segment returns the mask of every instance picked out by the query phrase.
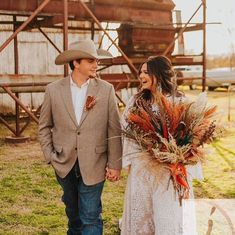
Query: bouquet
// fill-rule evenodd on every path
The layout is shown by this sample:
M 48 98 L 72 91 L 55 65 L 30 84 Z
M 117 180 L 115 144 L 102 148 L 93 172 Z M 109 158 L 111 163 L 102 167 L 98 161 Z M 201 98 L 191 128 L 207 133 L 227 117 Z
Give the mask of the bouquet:
M 204 159 L 204 155 L 202 147 L 205 143 L 209 143 L 213 140 L 215 128 L 215 121 L 212 120 L 216 110 L 216 106 L 212 107 L 207 107 L 207 98 L 205 93 L 201 93 L 196 101 L 192 102 L 187 102 L 186 100 L 179 102 L 175 102 L 174 98 L 170 100 L 165 96 L 159 93 L 155 111 L 152 105 L 140 96 L 136 98 L 134 105 L 128 110 L 128 114 L 125 118 L 127 123 L 123 130 L 123 134 L 128 138 L 135 140 L 143 150 L 148 152 L 153 161 L 157 161 L 169 169 L 174 188 L 179 195 L 180 205 L 183 199 L 188 198 L 189 194 L 189 187 L 187 179 L 186 165 L 193 165 Z

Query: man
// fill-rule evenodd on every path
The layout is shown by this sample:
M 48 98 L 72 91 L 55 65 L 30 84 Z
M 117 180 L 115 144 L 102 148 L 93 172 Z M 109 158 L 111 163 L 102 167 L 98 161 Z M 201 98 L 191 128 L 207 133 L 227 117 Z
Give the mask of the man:
M 68 219 L 68 229 L 67 234 L 96 235 L 101 235 L 103 228 L 101 216 L 102 207 L 101 204 L 101 195 L 105 178 L 114 181 L 118 180 L 120 176 L 121 162 L 121 144 L 119 115 L 116 102 L 115 92 L 113 86 L 105 81 L 96 78 L 96 72 L 98 65 L 98 59 L 103 58 L 112 57 L 109 52 L 102 50 L 96 50 L 94 42 L 89 40 L 72 43 L 67 50 L 56 57 L 55 63 L 58 65 L 69 63 L 72 72 L 68 77 L 52 83 L 46 87 L 45 96 L 41 111 L 39 122 L 39 139 L 46 161 L 52 165 L 55 170 L 56 177 L 63 190 L 63 195 L 62 199 L 65 205 Z

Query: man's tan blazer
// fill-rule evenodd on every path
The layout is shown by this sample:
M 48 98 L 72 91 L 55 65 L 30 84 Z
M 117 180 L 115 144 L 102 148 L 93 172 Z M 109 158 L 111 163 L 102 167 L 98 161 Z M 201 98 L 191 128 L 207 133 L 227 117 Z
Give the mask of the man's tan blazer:
M 39 122 L 39 139 L 46 161 L 52 164 L 57 174 L 62 178 L 67 175 L 74 165 L 77 159 L 79 163 L 81 173 L 84 183 L 88 185 L 92 185 L 103 181 L 105 177 L 105 168 L 108 166 L 113 169 L 121 169 L 121 130 L 119 118 L 119 114 L 116 102 L 115 92 L 113 86 L 105 81 L 97 79 L 91 79 L 88 85 L 87 96 L 93 96 L 96 101 L 95 105 L 87 111 L 83 111 L 80 123 L 77 123 L 72 101 L 70 85 L 70 78 L 68 77 L 49 84 L 46 88 L 44 100 L 41 110 Z

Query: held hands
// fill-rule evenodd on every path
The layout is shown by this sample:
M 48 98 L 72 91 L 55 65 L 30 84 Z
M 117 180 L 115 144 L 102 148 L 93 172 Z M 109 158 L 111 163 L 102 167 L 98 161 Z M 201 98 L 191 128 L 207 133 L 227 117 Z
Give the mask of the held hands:
M 120 178 L 120 174 L 121 170 L 113 169 L 112 169 L 108 167 L 106 167 L 106 173 L 105 178 L 112 182 L 118 181 Z

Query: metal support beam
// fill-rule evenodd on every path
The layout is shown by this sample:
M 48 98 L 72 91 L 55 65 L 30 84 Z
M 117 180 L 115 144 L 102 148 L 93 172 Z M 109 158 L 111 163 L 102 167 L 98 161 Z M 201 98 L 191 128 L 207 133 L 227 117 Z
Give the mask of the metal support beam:
M 24 29 L 34 18 L 50 1 L 51 0 L 44 0 L 40 6 L 36 9 L 20 27 L 18 27 L 16 31 L 2 44 L 0 48 L 0 52 L 14 39 L 16 35 Z
M 39 30 L 44 36 L 52 45 L 60 54 L 61 52 L 59 49 L 54 43 L 47 35 L 39 26 L 38 28 Z
M 171 50 L 174 45 L 175 41 L 177 40 L 179 36 L 181 36 L 186 29 L 188 25 L 191 21 L 193 18 L 197 13 L 202 6 L 203 5 L 202 2 L 199 6 L 187 22 L 184 26 L 179 32 L 172 42 L 171 42 L 163 53 L 163 55 L 167 55 L 170 50 Z
M 63 22 L 63 43 L 64 51 L 68 49 L 68 2 L 67 0 L 63 0 L 63 17 L 64 15 Z M 68 74 L 68 66 L 66 63 L 64 66 L 64 76 L 66 77 Z
M 18 103 L 15 100 L 15 136 L 18 137 L 20 136 L 20 111 Z M 18 57 L 19 59 L 18 52 L 18 47 L 17 34 L 14 38 L 14 65 L 15 74 L 19 74 L 19 64 Z M 17 29 L 17 28 L 16 24 L 17 20 L 16 16 L 13 16 L 13 27 L 14 33 Z M 19 97 L 19 93 L 17 92 L 16 91 L 15 95 L 18 99 Z
M 99 48 L 98 46 L 99 50 L 101 48 L 103 39 L 105 35 L 105 34 L 103 31 L 101 38 L 99 42 Z M 107 21 L 105 28 L 106 32 L 108 30 L 109 24 Z M 99 28 L 99 30 L 100 30 L 100 29 Z
M 79 1 L 83 7 L 87 12 L 93 19 L 97 25 L 98 25 L 101 30 L 102 28 L 102 30 L 109 39 L 116 47 L 122 55 L 127 62 L 130 68 L 135 75 L 139 74 L 138 73 L 137 69 L 135 67 L 131 61 L 122 50 L 114 41 L 102 26 L 98 19 L 96 17 L 82 0 L 79 0 Z
M 24 126 L 21 128 L 20 133 L 21 135 L 23 132 L 30 123 L 31 121 L 30 117 L 28 117 L 28 119 Z M 40 112 L 42 105 L 40 105 L 34 113 L 35 116 Z
M 125 106 L 127 105 L 125 103 L 117 93 L 116 94 L 115 92 L 116 96 L 121 103 Z
M 5 92 L 4 87 L 10 87 L 12 92 L 13 91 L 26 93 L 24 92 L 42 92 L 45 90 L 45 86 L 51 82 L 55 81 L 61 78 L 63 78 L 63 75 L 38 75 L 24 74 L 17 75 L 18 79 L 16 79 L 16 75 L 14 74 L 9 75 L 4 75 L 0 74 L 0 86 L 0 93 Z M 125 84 L 129 83 L 133 85 L 138 84 L 139 80 L 133 79 L 133 75 L 131 74 L 120 73 L 112 74 L 108 73 L 110 74 L 99 74 L 100 78 L 107 81 L 114 85 L 118 83 L 122 83 L 122 88 L 127 86 Z M 24 82 L 27 81 L 29 82 Z
M 16 135 L 16 131 L 4 120 L 0 115 L 0 120 L 11 132 L 15 135 Z
M 95 30 L 95 25 L 94 21 L 91 21 L 91 39 L 94 40 Z M 95 7 L 94 0 L 90 0 L 91 5 L 91 9 L 93 13 L 95 9 Z
M 54 15 L 56 16 L 45 17 L 45 18 L 41 20 L 37 20 L 36 25 L 37 23 L 37 26 L 45 28 L 45 27 L 50 28 L 55 28 L 53 27 L 57 24 L 59 24 L 63 22 L 63 16 L 61 15 Z
M 202 91 L 205 91 L 206 87 L 206 0 L 202 0 L 203 8 L 203 55 L 202 60 L 203 64 L 202 81 Z
M 124 22 L 128 23 L 133 22 L 140 22 L 145 23 L 161 21 L 161 22 L 165 22 L 166 16 L 168 20 L 171 16 L 170 11 L 174 9 L 174 4 L 165 4 L 159 0 L 159 2 L 151 0 L 148 5 L 146 1 L 116 1 L 112 0 L 109 5 L 106 0 L 99 1 L 95 0 L 95 9 L 94 13 L 99 20 L 103 22 Z M 0 14 L 9 14 L 28 15 L 35 10 L 35 4 L 36 0 L 19 0 L 15 1 L 11 0 L 6 1 L 2 0 L 0 2 Z M 68 2 L 69 14 L 79 20 L 85 21 L 90 20 L 90 17 L 81 5 L 79 1 L 72 0 Z M 63 12 L 63 0 L 51 0 L 49 4 L 43 9 L 39 16 L 41 17 L 46 16 L 52 16 L 61 15 L 61 12 Z M 88 2 L 85 3 L 91 10 L 91 4 Z M 156 14 L 156 10 L 159 12 Z
M 17 34 L 14 38 L 14 66 L 15 74 L 18 74 L 19 72 L 19 63 L 18 59 L 19 61 L 18 51 L 18 47 Z M 16 16 L 13 16 L 13 33 L 17 31 L 17 27 L 16 24 L 17 20 Z
M 28 108 L 24 106 L 24 105 L 19 98 L 17 98 L 11 90 L 7 87 L 3 86 L 2 88 L 14 99 L 12 100 L 15 100 L 23 110 L 25 110 L 26 113 L 38 124 L 39 121 L 37 117 L 29 110 L 28 109 Z
M 16 137 L 19 137 L 20 133 L 19 134 L 20 130 L 20 111 L 19 106 L 16 100 L 15 103 L 15 123 Z M 19 94 L 17 91 L 15 94 L 15 98 L 16 96 L 18 100 L 19 98 Z

